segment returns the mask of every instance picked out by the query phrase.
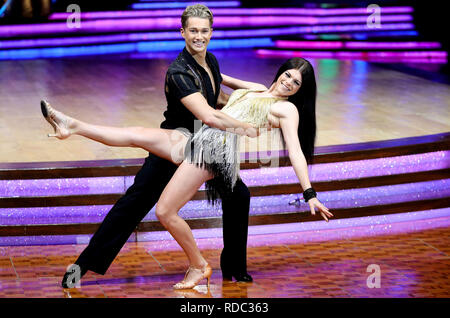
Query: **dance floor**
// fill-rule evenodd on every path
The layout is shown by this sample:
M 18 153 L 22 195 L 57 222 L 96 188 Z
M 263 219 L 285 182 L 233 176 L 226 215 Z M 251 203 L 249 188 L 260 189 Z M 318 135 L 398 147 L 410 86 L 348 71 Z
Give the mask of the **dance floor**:
M 160 127 L 166 105 L 163 86 L 166 69 L 177 53 L 161 53 L 154 55 L 109 56 L 99 57 L 12 61 L 3 61 L 0 70 L 0 143 L 2 147 L 0 162 L 32 162 L 118 159 L 146 157 L 147 153 L 142 149 L 109 147 L 75 136 L 63 141 L 46 137 L 53 129 L 41 116 L 39 101 L 45 98 L 56 108 L 82 120 L 101 125 Z M 450 131 L 450 86 L 412 75 L 382 67 L 376 64 L 362 61 L 322 59 L 310 59 L 315 69 L 318 88 L 317 113 L 317 135 L 316 146 L 324 146 L 393 139 L 442 133 Z M 279 66 L 284 62 L 284 58 L 261 58 L 251 50 L 214 51 L 219 61 L 222 73 L 238 78 L 270 85 Z M 251 145 L 252 140 L 246 139 L 250 149 L 257 150 Z M 265 150 L 263 141 L 259 150 Z
M 129 297 L 134 298 L 243 298 L 356 297 L 360 298 L 371 297 L 383 298 L 392 297 L 450 297 L 450 227 L 393 235 L 369 236 L 356 238 L 310 242 L 297 244 L 252 245 L 258 239 L 251 235 L 249 239 L 248 268 L 254 279 L 253 283 L 222 281 L 219 263 L 220 248 L 205 248 L 204 240 L 198 239 L 202 252 L 213 268 L 210 290 L 206 286 L 206 280 L 193 290 L 175 291 L 171 286 L 182 279 L 187 265 L 185 255 L 180 249 L 155 251 L 150 242 L 127 243 L 108 271 L 104 276 L 90 272 L 81 279 L 81 286 L 69 289 L 61 289 L 60 281 L 67 265 L 74 261 L 85 245 L 20 246 L 0 247 L 0 297 L 79 298 Z M 379 289 L 369 277 L 374 271 L 367 268 L 373 264 L 379 266 Z

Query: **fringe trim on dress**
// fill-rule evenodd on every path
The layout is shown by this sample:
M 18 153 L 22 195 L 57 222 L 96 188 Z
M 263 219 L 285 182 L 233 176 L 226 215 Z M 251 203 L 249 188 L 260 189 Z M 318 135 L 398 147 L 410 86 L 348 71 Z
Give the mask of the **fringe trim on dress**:
M 214 128 L 204 125 L 195 135 L 190 137 L 185 148 L 185 159 L 190 163 L 207 170 L 215 176 L 215 178 L 206 182 L 206 191 L 208 202 L 214 205 L 221 198 L 230 195 L 239 177 L 240 165 L 240 135 Z M 251 124 L 255 127 L 264 127 L 268 122 L 267 117 L 271 105 L 280 98 L 270 97 L 256 97 L 244 98 L 248 93 L 257 90 L 239 89 L 232 93 L 227 104 L 221 111 L 238 120 Z
M 185 158 L 188 162 L 206 170 L 216 177 L 206 182 L 206 191 L 208 202 L 214 205 L 218 202 L 220 198 L 230 195 L 239 177 L 240 165 L 239 146 L 240 136 L 236 134 L 217 129 L 204 125 L 197 133 L 188 140 L 185 150 Z

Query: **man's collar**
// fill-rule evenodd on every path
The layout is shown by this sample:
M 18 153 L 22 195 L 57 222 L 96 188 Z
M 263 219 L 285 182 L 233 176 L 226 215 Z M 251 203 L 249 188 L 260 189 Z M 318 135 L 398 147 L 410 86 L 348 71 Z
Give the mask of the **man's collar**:
M 198 68 L 201 67 L 191 54 L 187 51 L 186 47 L 185 46 L 182 52 L 183 56 L 186 60 L 188 63 L 193 64 Z M 207 64 L 209 64 L 209 59 L 208 52 L 206 52 L 206 54 L 205 59 Z

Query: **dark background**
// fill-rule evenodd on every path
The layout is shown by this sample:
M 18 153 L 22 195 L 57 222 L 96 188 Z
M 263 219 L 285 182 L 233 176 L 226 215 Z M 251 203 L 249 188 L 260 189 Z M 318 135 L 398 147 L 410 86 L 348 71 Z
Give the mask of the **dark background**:
M 398 1 L 386 0 L 369 1 L 345 0 L 330 0 L 326 1 L 312 0 L 305 1 L 291 0 L 240 0 L 243 7 L 342 7 L 351 6 L 366 7 L 371 4 L 376 4 L 381 7 L 386 6 L 414 6 L 414 23 L 419 34 L 419 38 L 415 38 L 416 41 L 437 41 L 443 44 L 443 50 L 449 52 L 448 34 L 446 34 L 446 25 L 448 12 L 444 9 L 443 2 L 420 0 L 402 0 Z M 126 9 L 132 3 L 137 1 L 129 0 L 52 0 L 42 0 L 52 2 L 52 11 L 65 12 L 68 5 L 74 3 L 79 5 L 82 11 L 101 11 Z M 20 17 L 20 6 L 21 0 L 13 0 L 12 8 L 9 12 L 9 16 L 0 19 L 0 23 L 30 23 L 30 19 L 24 19 Z M 46 20 L 45 16 L 36 15 L 31 21 L 41 22 Z M 441 68 L 441 73 L 450 74 L 448 63 Z M 33 7 L 39 8 L 40 0 L 32 0 Z M 4 2 L 0 1 L 0 5 Z

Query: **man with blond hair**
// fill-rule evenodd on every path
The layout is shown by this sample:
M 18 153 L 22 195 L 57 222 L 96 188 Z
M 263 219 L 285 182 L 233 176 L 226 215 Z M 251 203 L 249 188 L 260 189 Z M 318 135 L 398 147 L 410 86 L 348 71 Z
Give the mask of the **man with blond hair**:
M 194 132 L 195 121 L 199 120 L 208 126 L 223 129 L 227 127 L 227 123 L 213 110 L 225 106 L 229 96 L 220 89 L 221 84 L 233 89 L 242 88 L 257 88 L 257 84 L 236 79 L 220 73 L 219 65 L 214 55 L 206 50 L 212 35 L 213 14 L 205 5 L 194 5 L 186 8 L 181 18 L 182 27 L 180 31 L 186 45 L 184 49 L 168 68 L 165 80 L 165 93 L 168 105 L 164 113 L 165 119 L 159 127 L 169 129 L 187 129 L 190 133 Z M 174 164 L 150 153 L 134 180 L 133 184 L 111 209 L 85 249 L 78 258 L 68 269 L 61 284 L 65 288 L 74 287 L 88 270 L 104 275 L 112 262 L 137 226 L 156 203 L 177 168 Z M 238 180 L 231 195 L 221 194 L 223 214 L 223 248 L 220 259 L 223 279 L 230 280 L 234 277 L 238 281 L 252 282 L 252 277 L 247 273 L 246 258 L 250 196 L 249 190 L 242 180 Z

